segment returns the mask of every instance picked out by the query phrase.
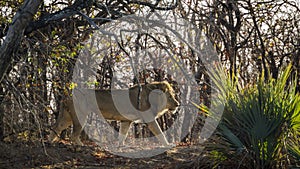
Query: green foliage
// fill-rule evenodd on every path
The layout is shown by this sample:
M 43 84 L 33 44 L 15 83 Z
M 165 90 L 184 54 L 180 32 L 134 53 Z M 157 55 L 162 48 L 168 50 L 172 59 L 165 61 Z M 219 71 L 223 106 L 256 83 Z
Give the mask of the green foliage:
M 217 84 L 217 88 L 221 91 L 220 100 L 225 102 L 225 107 L 222 119 L 217 130 L 217 139 L 215 144 L 208 146 L 215 151 L 219 151 L 222 154 L 236 167 L 249 168 L 287 168 L 288 165 L 295 164 L 297 157 L 299 162 L 299 143 L 297 143 L 299 139 L 300 133 L 299 127 L 300 123 L 300 97 L 296 90 L 296 79 L 291 78 L 291 64 L 286 69 L 281 71 L 278 79 L 263 79 L 264 75 L 258 79 L 256 83 L 243 89 L 238 82 L 238 75 L 232 75 L 232 79 L 220 69 L 211 74 L 213 82 Z M 290 153 L 296 158 L 291 159 Z

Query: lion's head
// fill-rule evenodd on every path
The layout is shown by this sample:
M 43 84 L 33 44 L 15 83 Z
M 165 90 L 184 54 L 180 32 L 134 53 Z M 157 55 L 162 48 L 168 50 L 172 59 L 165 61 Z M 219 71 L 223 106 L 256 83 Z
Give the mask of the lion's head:
M 152 92 L 158 92 L 160 91 L 165 94 L 164 95 L 165 97 L 165 101 L 163 101 L 164 99 L 160 99 L 159 101 L 164 102 L 167 109 L 172 110 L 176 110 L 176 108 L 180 105 L 175 96 L 175 92 L 171 85 L 168 82 L 164 81 L 162 82 L 156 82 L 150 83 L 146 85 L 147 88 L 152 90 Z M 156 97 L 158 98 L 160 97 Z

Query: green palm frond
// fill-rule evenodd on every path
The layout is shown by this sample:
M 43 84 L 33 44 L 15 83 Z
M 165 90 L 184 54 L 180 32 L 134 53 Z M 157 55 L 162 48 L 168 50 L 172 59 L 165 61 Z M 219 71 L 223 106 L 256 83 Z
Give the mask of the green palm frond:
M 250 168 L 272 168 L 282 164 L 282 160 L 286 162 L 288 157 L 285 142 L 294 143 L 295 139 L 290 139 L 291 135 L 295 138 L 299 138 L 300 134 L 300 99 L 299 95 L 296 91 L 297 80 L 291 76 L 292 66 L 288 65 L 285 69 L 280 71 L 278 79 L 264 79 L 264 75 L 258 79 L 256 83 L 243 89 L 238 82 L 238 75 L 232 75 L 230 78 L 220 67 L 212 71 L 210 75 L 213 83 L 216 83 L 215 88 L 220 91 L 219 99 L 225 102 L 225 108 L 223 114 L 222 120 L 218 128 L 219 144 L 215 144 L 214 149 L 225 155 L 229 155 L 225 159 L 240 158 L 244 158 L 251 163 Z M 292 148 L 298 151 L 289 151 L 294 153 L 299 151 L 299 145 L 293 144 L 298 146 Z M 240 156 L 241 152 L 246 154 Z M 234 153 L 225 153 L 228 152 L 236 152 Z
M 289 145 L 288 148 L 289 153 L 294 157 L 295 157 L 295 158 L 300 164 L 300 149 L 299 145 Z
M 220 131 L 224 137 L 225 140 L 229 143 L 228 146 L 238 151 L 238 152 L 242 152 L 241 151 L 246 149 L 246 148 L 243 144 L 241 140 L 240 140 L 238 136 L 237 136 L 229 129 L 224 125 L 221 124 L 219 127 L 220 129 Z

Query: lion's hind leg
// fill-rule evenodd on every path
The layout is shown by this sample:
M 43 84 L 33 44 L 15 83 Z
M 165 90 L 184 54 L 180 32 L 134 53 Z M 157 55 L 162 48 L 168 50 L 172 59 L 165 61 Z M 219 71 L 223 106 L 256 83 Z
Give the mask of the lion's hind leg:
M 67 109 L 63 108 L 61 108 L 55 125 L 54 124 L 53 132 L 52 130 L 48 138 L 48 140 L 51 142 L 57 141 L 58 140 L 58 136 L 60 136 L 61 132 L 65 129 L 71 125 L 72 125 L 72 119 L 70 114 Z
M 69 108 L 71 117 L 72 117 L 73 127 L 71 138 L 71 141 L 76 144 L 82 146 L 83 146 L 83 144 L 80 139 L 80 136 L 83 129 L 85 125 L 87 119 L 88 113 L 86 113 L 89 112 L 88 109 L 82 109 L 82 107 L 78 107 L 77 111 L 79 111 L 76 113 L 74 106 L 72 106 Z M 88 111 L 86 112 L 84 110 Z
M 80 124 L 76 123 L 78 124 L 74 124 L 73 127 L 73 132 L 71 136 L 71 141 L 76 144 L 82 146 L 83 146 L 83 144 L 80 139 L 80 135 L 82 131 L 83 128 Z

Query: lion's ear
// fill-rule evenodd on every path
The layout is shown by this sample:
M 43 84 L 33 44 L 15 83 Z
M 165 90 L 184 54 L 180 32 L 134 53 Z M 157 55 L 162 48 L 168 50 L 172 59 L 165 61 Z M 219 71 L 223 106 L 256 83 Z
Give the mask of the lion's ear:
M 160 90 L 164 92 L 167 92 L 168 90 L 168 88 L 170 84 L 166 81 L 161 81 L 163 82 L 156 82 L 147 84 L 147 85 L 146 87 L 151 90 L 159 89 Z
M 161 89 L 165 92 L 167 92 L 169 88 L 172 88 L 172 83 L 171 85 L 168 81 L 164 80 L 163 82 L 162 80 L 162 88 L 164 89 Z

